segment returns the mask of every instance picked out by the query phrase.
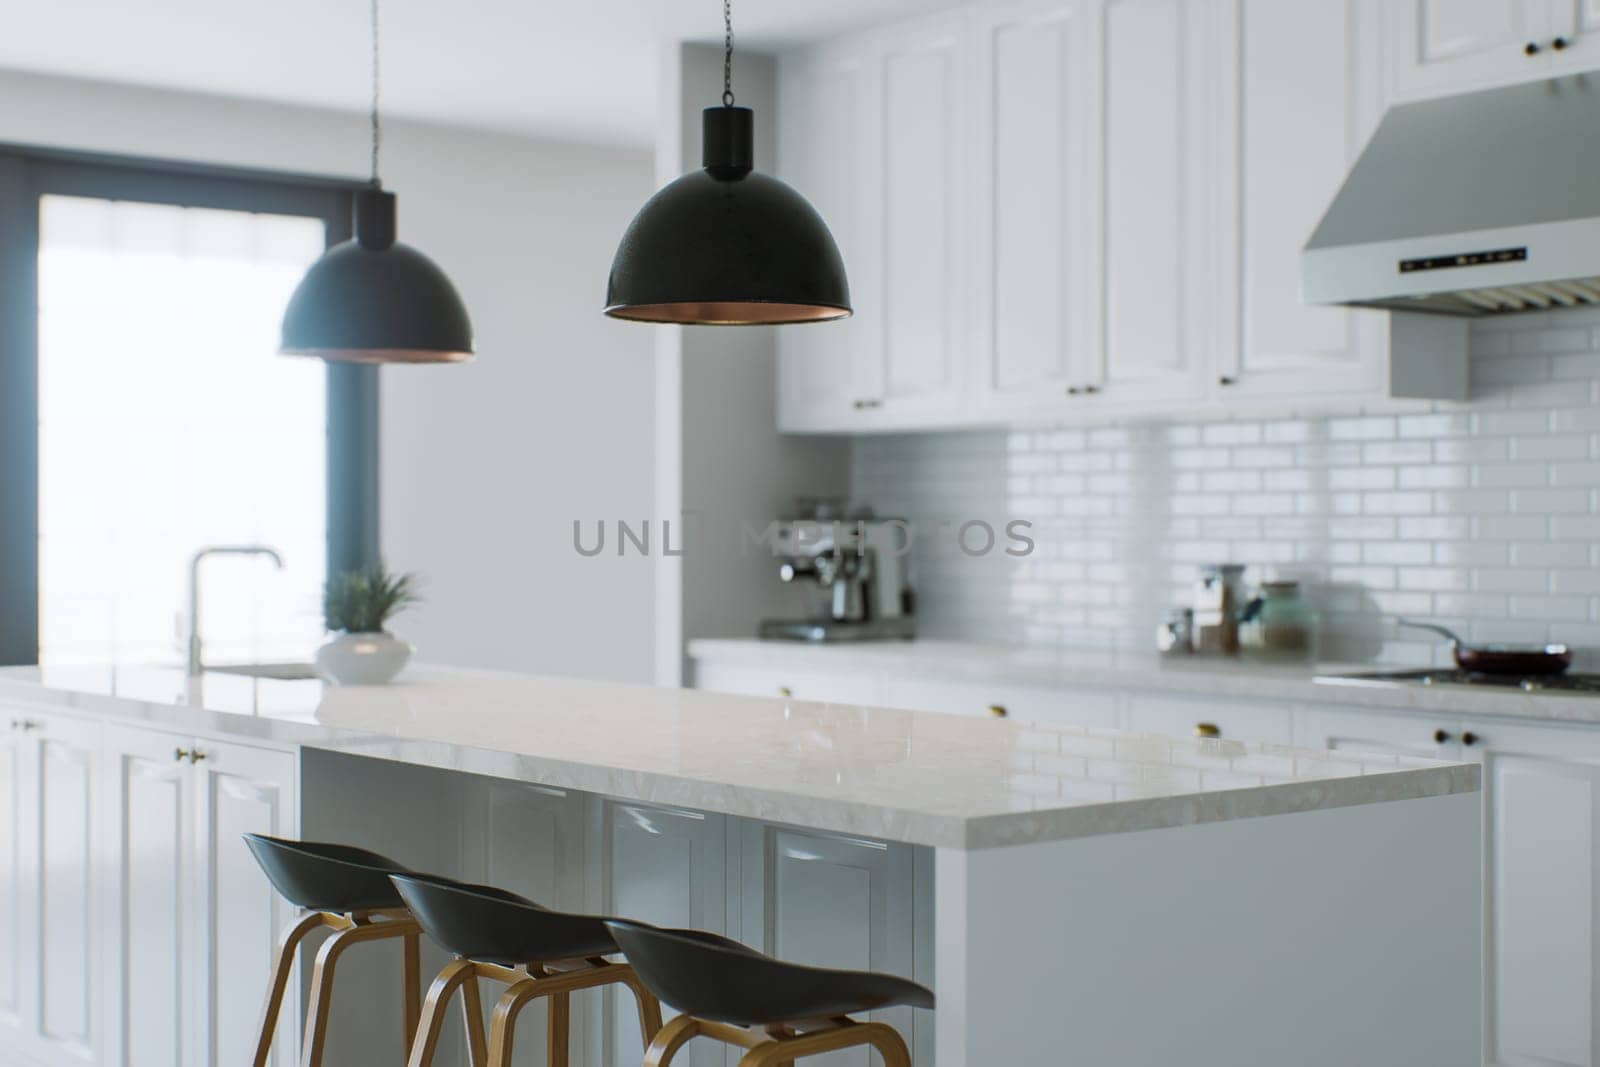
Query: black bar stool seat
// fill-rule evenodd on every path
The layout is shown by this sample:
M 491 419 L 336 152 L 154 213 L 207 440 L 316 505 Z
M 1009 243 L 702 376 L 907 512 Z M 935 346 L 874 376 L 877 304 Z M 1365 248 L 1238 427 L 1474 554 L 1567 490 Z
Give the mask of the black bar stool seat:
M 403 941 L 403 1038 L 409 1048 L 420 1011 L 419 972 L 420 931 L 388 877 L 408 868 L 376 852 L 337 843 L 294 841 L 257 834 L 244 834 L 243 839 L 277 892 L 306 913 L 284 929 L 279 945 L 254 1058 L 255 1067 L 266 1066 L 296 952 L 302 940 L 316 928 L 334 931 L 317 952 L 301 1050 L 303 1067 L 320 1067 L 325 1045 L 335 967 L 341 954 L 355 944 L 398 938 Z
M 666 1067 L 680 1046 L 699 1034 L 749 1049 L 741 1064 L 776 1064 L 856 1045 L 876 1046 L 888 1067 L 909 1067 L 909 1055 L 901 1038 L 892 1028 L 880 1023 L 858 1023 L 847 1016 L 898 1005 L 933 1009 L 934 993 L 913 981 L 887 974 L 813 967 L 783 962 L 727 938 L 695 930 L 662 929 L 626 920 L 607 920 L 607 926 L 644 983 L 662 1001 L 683 1013 L 665 1026 L 646 1052 L 645 1067 Z
M 408 1063 L 410 1067 L 429 1067 L 451 998 L 461 988 L 470 1062 L 474 1067 L 511 1067 L 517 1016 L 533 999 L 548 998 L 547 1066 L 565 1067 L 569 1059 L 571 992 L 615 984 L 627 986 L 635 997 L 643 1039 L 647 1045 L 661 1027 L 660 1006 L 629 965 L 604 959 L 620 951 L 603 918 L 554 911 L 507 890 L 412 873 L 392 875 L 391 882 L 425 933 L 456 957 L 439 972 L 428 993 Z M 478 980 L 488 978 L 506 986 L 493 1011 L 487 1047 L 483 1036 Z
M 453 955 L 510 967 L 536 962 L 617 954 L 620 950 L 602 918 L 552 911 L 516 893 L 495 887 L 463 883 L 428 875 L 398 874 L 390 881 L 427 934 Z
M 276 890 L 295 905 L 308 910 L 342 913 L 403 908 L 404 904 L 388 876 L 409 871 L 405 866 L 377 853 L 347 845 L 321 842 L 298 842 L 248 832 L 242 837 Z

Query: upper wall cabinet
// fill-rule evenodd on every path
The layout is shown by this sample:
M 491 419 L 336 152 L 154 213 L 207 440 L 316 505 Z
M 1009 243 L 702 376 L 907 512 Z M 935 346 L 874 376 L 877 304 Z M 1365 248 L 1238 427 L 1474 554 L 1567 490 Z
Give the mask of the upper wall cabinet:
M 1392 88 L 1397 98 L 1436 95 L 1541 78 L 1600 65 L 1600 0 L 1392 0 L 1389 6 L 1389 34 L 1394 46 L 1390 64 Z
M 1098 166 L 1100 36 L 1103 29 L 1097 2 L 1067 1 L 982 10 L 975 21 L 973 117 L 976 131 L 973 316 L 974 400 L 983 413 L 1049 412 L 1103 377 L 1103 368 L 1088 356 L 1099 349 L 1102 335 L 1097 221 L 1102 177 Z
M 1223 312 L 1223 356 L 1217 365 L 1216 388 L 1231 398 L 1290 398 L 1375 392 L 1381 388 L 1388 354 L 1388 313 L 1304 305 L 1299 299 L 1299 252 L 1382 116 L 1380 11 L 1379 0 L 1320 0 L 1316 3 L 1286 3 L 1282 0 L 1238 0 L 1228 6 L 1233 31 L 1223 36 L 1220 56 L 1225 106 L 1218 140 L 1239 150 L 1221 157 L 1221 183 L 1226 192 L 1220 214 L 1225 259 L 1214 297 Z
M 961 407 L 964 390 L 966 150 L 964 17 L 941 17 L 894 28 L 895 32 L 853 38 L 784 62 L 780 75 L 779 170 L 810 198 L 829 223 L 847 264 L 855 315 L 845 322 L 787 329 L 780 334 L 779 413 L 784 430 L 862 429 L 949 419 Z
M 992 0 L 943 16 L 847 37 L 780 59 L 779 169 L 823 210 L 845 254 L 858 315 L 842 324 L 784 329 L 779 339 L 780 426 L 794 432 L 841 432 L 1292 408 L 1355 406 L 1397 397 L 1460 397 L 1467 353 L 1391 360 L 1391 329 L 1389 314 L 1304 306 L 1299 299 L 1300 250 L 1381 116 L 1385 100 L 1385 0 Z

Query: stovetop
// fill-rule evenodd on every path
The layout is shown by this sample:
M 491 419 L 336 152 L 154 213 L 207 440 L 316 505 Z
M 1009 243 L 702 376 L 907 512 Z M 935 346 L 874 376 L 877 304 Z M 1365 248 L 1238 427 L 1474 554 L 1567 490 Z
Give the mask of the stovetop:
M 1323 676 L 1314 680 L 1321 682 L 1348 684 L 1451 686 L 1467 686 L 1521 690 L 1527 692 L 1543 692 L 1600 695 L 1600 674 L 1569 673 L 1537 676 L 1495 675 L 1448 668 L 1381 671 Z

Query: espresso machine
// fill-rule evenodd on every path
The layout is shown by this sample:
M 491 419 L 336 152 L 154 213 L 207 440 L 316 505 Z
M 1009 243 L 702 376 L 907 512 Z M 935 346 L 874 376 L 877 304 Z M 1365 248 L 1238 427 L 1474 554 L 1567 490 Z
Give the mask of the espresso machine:
M 779 579 L 800 589 L 807 605 L 803 617 L 762 620 L 758 634 L 764 639 L 834 642 L 910 638 L 915 637 L 914 598 L 908 581 L 909 527 L 903 520 L 877 518 L 867 509 L 853 510 L 809 503 L 799 509 L 801 516 L 779 520 L 771 547 L 778 564 Z

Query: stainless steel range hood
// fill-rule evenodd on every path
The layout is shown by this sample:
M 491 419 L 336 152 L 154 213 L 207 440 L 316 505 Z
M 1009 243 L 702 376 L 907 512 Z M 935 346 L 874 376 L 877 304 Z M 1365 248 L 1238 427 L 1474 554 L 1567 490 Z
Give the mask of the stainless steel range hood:
M 1302 253 L 1302 298 L 1306 303 L 1350 305 L 1461 316 L 1478 316 L 1600 303 L 1600 74 L 1575 76 L 1395 106 L 1385 116 Z

